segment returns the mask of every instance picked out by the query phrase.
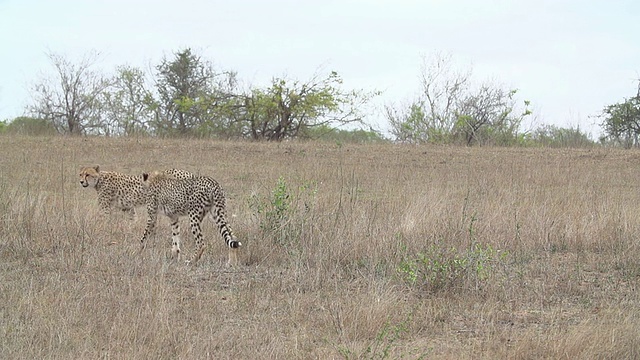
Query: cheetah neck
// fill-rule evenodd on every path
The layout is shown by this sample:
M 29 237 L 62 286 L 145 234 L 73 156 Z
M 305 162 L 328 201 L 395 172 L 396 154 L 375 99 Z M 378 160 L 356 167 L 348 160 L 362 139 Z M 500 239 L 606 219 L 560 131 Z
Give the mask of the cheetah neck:
M 98 190 L 100 189 L 102 183 L 103 177 L 102 175 L 99 175 L 97 178 L 95 186 L 95 189 Z

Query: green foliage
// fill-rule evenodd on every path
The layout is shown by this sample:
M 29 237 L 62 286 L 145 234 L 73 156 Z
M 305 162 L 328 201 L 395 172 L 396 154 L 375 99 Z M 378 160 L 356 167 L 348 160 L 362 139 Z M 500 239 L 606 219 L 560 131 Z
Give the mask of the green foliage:
M 602 120 L 602 125 L 605 135 L 602 141 L 610 140 L 627 148 L 640 146 L 640 81 L 639 86 L 638 95 L 624 100 L 623 102 L 607 106 L 603 110 L 600 116 Z
M 477 287 L 488 279 L 494 274 L 497 265 L 504 262 L 509 253 L 494 249 L 489 245 L 485 245 L 475 242 L 470 247 L 462 250 L 439 243 L 433 244 L 427 248 L 413 255 L 409 255 L 401 261 L 397 268 L 399 274 L 404 283 L 410 287 L 431 292 L 436 292 L 449 289 L 459 289 L 471 284 Z
M 530 141 L 536 144 L 548 147 L 588 147 L 596 145 L 594 142 L 589 136 L 578 127 L 572 128 L 574 127 L 564 128 L 553 125 L 544 125 L 535 130 L 529 137 Z
M 462 249 L 445 244 L 451 243 L 442 238 L 426 248 L 414 254 L 406 254 L 397 267 L 398 274 L 404 283 L 410 287 L 430 292 L 455 289 L 463 289 L 473 287 L 477 288 L 493 276 L 499 265 L 503 265 L 509 253 L 494 249 L 491 245 L 479 243 L 476 239 L 474 226 L 477 220 L 476 215 L 466 216 L 466 204 L 463 213 L 463 221 L 469 220 L 468 232 L 470 245 Z
M 266 204 L 258 202 L 257 212 L 258 214 L 263 213 L 265 221 L 261 222 L 261 229 L 268 231 L 271 231 L 280 228 L 289 218 L 291 210 L 291 195 L 284 178 L 280 177 L 277 182 L 275 187 L 271 193 L 271 197 L 267 200 Z
M 425 101 L 417 101 L 412 103 L 406 108 L 397 109 L 390 106 L 386 106 L 386 116 L 390 123 L 392 133 L 398 141 L 409 143 L 419 143 L 423 142 L 436 143 L 445 143 L 449 142 L 449 131 L 436 123 L 428 114 Z
M 219 123 L 223 123 L 233 116 L 229 112 L 229 102 L 233 101 L 236 84 L 235 72 L 226 71 L 218 72 L 214 71 L 212 64 L 194 53 L 191 49 L 187 48 L 174 53 L 173 59 L 164 58 L 160 64 L 156 66 L 156 88 L 158 96 L 155 102 L 155 120 L 151 123 L 155 133 L 162 136 L 185 135 L 209 135 L 218 128 Z
M 200 115 L 196 104 L 201 101 L 213 76 L 211 67 L 198 56 L 193 53 L 191 49 L 187 48 L 174 53 L 173 59 L 164 58 L 160 64 L 156 66 L 156 86 L 159 97 L 157 101 L 159 114 L 158 121 L 154 124 L 159 134 L 175 134 L 186 135 L 199 121 Z
M 453 143 L 469 145 L 514 145 L 520 140 L 519 131 L 523 119 L 531 115 L 530 102 L 525 100 L 523 110 L 514 98 L 518 90 L 504 88 L 497 85 L 486 83 L 476 88 L 470 86 L 470 72 L 456 73 L 451 68 L 450 59 L 439 57 L 430 64 L 424 64 L 422 71 L 422 91 L 417 100 L 399 108 L 386 106 L 386 116 L 391 126 L 391 131 L 398 141 L 414 143 Z
M 275 186 L 268 196 L 252 195 L 249 200 L 249 207 L 252 209 L 254 218 L 257 219 L 260 228 L 265 236 L 272 237 L 275 243 L 281 245 L 290 245 L 295 243 L 299 243 L 299 239 L 302 228 L 307 220 L 307 216 L 313 206 L 317 190 L 316 182 L 306 182 L 294 190 L 288 185 L 284 177 L 279 177 Z
M 365 352 L 366 359 L 387 359 L 391 356 L 390 351 L 393 345 L 401 336 L 403 334 L 407 332 L 407 325 L 405 321 L 397 325 L 393 326 L 387 322 L 377 334 L 374 342 L 368 346 Z
M 120 66 L 116 68 L 116 74 L 113 79 L 113 86 L 103 93 L 103 110 L 107 129 L 106 133 L 110 135 L 122 135 L 129 136 L 149 133 L 149 127 L 154 118 L 154 112 L 157 108 L 151 92 L 147 87 L 144 72 L 138 68 L 127 66 Z
M 378 143 L 387 141 L 380 133 L 372 129 L 368 130 L 360 129 L 348 130 L 335 128 L 325 124 L 308 128 L 303 134 L 299 135 L 304 138 L 316 139 L 324 141 L 332 141 L 340 144 L 345 143 Z
M 531 115 L 531 110 L 527 108 L 531 103 L 525 99 L 523 111 L 519 110 L 514 98 L 517 93 L 516 89 L 507 90 L 493 85 L 484 85 L 474 92 L 469 91 L 456 106 L 457 120 L 452 130 L 454 139 L 468 146 L 475 144 L 482 145 L 490 145 L 509 146 L 516 145 L 521 124 L 526 117 Z
M 413 257 L 403 260 L 398 267 L 398 270 L 402 276 L 403 280 L 411 287 L 424 287 L 431 291 L 436 291 L 453 286 L 461 280 L 467 269 L 468 263 L 465 257 L 458 255 L 455 248 L 444 249 L 434 246 L 424 251 L 418 253 Z
M 44 119 L 28 117 L 16 117 L 9 123 L 4 125 L 0 131 L 12 134 L 36 136 L 56 135 L 58 133 L 51 123 Z
M 174 52 L 171 57 L 165 57 L 154 67 L 155 71 L 149 82 L 143 70 L 128 66 L 117 66 L 115 75 L 107 76 L 92 70 L 98 56 L 86 57 L 82 62 L 75 64 L 58 55 L 49 55 L 57 74 L 51 79 L 45 79 L 34 86 L 34 103 L 28 111 L 36 117 L 46 119 L 61 133 L 118 136 L 138 135 L 215 137 L 220 138 L 249 138 L 257 140 L 279 141 L 306 135 L 315 127 L 325 125 L 335 126 L 351 123 L 363 123 L 363 105 L 379 93 L 343 90 L 341 77 L 334 70 L 324 77 L 315 74 L 308 82 L 274 77 L 269 87 L 249 89 L 248 93 L 239 91 L 235 71 L 217 71 L 212 64 L 188 48 Z M 376 138 L 373 132 L 362 131 L 351 134 L 340 132 L 337 136 L 345 138 L 350 136 L 359 140 Z
M 282 78 L 273 78 L 270 87 L 262 89 L 258 88 L 252 89 L 251 94 L 245 97 L 244 106 L 246 113 L 243 120 L 247 135 L 256 140 L 280 141 L 289 138 L 294 138 L 308 133 L 311 128 L 324 125 L 360 122 L 362 118 L 359 108 L 374 95 L 356 91 L 346 92 L 342 90 L 342 78 L 333 70 L 327 77 L 320 78 L 317 74 L 308 81 L 304 82 Z
M 337 349 L 344 359 L 389 359 L 395 355 L 391 352 L 396 348 L 396 342 L 401 339 L 401 337 L 409 332 L 409 327 L 413 319 L 413 315 L 409 314 L 406 319 L 393 326 L 389 321 L 385 322 L 376 335 L 374 339 L 370 341 L 368 345 L 362 354 L 358 354 L 354 351 L 344 346 L 338 346 Z M 422 352 L 416 359 L 423 359 L 427 355 L 422 348 Z M 399 355 L 403 358 L 406 354 Z M 409 354 L 413 356 L 415 354 Z

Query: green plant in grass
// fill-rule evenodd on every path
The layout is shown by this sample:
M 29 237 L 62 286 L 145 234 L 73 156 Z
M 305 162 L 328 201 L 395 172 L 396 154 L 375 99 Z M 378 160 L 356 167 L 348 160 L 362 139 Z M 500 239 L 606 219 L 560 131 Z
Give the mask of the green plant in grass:
M 396 346 L 397 341 L 405 334 L 409 333 L 409 326 L 413 319 L 413 314 L 409 313 L 406 319 L 393 326 L 388 320 L 378 332 L 373 340 L 371 340 L 363 353 L 359 354 L 349 348 L 342 346 L 338 346 L 337 349 L 342 356 L 346 359 L 358 358 L 359 359 L 389 359 L 393 356 L 392 351 Z M 427 355 L 426 351 L 431 349 L 419 349 L 420 354 L 416 359 L 424 359 Z M 398 358 L 403 358 L 407 355 L 412 356 L 416 354 L 401 354 Z
M 476 238 L 474 225 L 477 221 L 475 214 L 470 217 L 468 231 L 470 245 L 465 248 L 444 245 L 452 242 L 441 239 L 430 245 L 423 250 L 413 254 L 409 254 L 406 246 L 402 248 L 406 254 L 396 267 L 402 281 L 410 287 L 435 292 L 446 289 L 467 287 L 471 284 L 476 288 L 493 276 L 497 269 L 499 264 L 504 264 L 508 255 L 506 251 L 494 249 L 491 245 L 479 243 Z
M 407 321 L 403 321 L 397 325 L 392 325 L 387 322 L 378 333 L 372 343 L 365 349 L 365 357 L 368 359 L 388 359 L 390 355 L 390 352 L 395 342 L 400 338 L 402 334 L 407 332 Z
M 268 196 L 254 195 L 249 199 L 249 205 L 253 212 L 254 218 L 256 218 L 263 233 L 268 236 L 272 236 L 275 242 L 281 245 L 290 245 L 291 243 L 298 242 L 301 230 L 305 223 L 313 204 L 317 190 L 316 182 L 311 181 L 305 182 L 296 188 L 292 188 L 281 175 L 277 180 L 276 184 Z
M 269 205 L 264 214 L 266 221 L 261 224 L 262 228 L 267 230 L 271 230 L 279 228 L 290 219 L 292 208 L 292 202 L 291 195 L 284 178 L 280 177 L 277 181 L 277 183 L 271 194 L 269 201 Z
M 507 252 L 498 250 L 489 245 L 484 245 L 476 242 L 469 248 L 462 250 L 452 247 L 444 247 L 437 243 L 415 254 L 406 256 L 397 266 L 397 270 L 403 282 L 410 287 L 435 292 L 446 289 L 462 287 L 466 284 L 474 284 L 476 288 L 494 275 L 498 265 L 506 261 Z

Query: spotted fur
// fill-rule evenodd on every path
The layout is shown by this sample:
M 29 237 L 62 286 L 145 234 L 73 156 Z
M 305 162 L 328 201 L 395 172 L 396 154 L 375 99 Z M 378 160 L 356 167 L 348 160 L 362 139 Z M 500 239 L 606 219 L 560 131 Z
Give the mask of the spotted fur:
M 143 183 L 149 187 L 147 202 L 148 221 L 141 242 L 144 247 L 149 237 L 154 233 L 157 220 L 157 215 L 159 211 L 170 218 L 172 230 L 172 256 L 180 259 L 180 237 L 179 216 L 189 216 L 191 231 L 195 239 L 195 251 L 188 263 L 196 263 L 200 258 L 204 250 L 204 242 L 201 228 L 201 224 L 205 216 L 209 214 L 216 224 L 220 234 L 229 249 L 228 265 L 237 265 L 237 250 L 242 244 L 235 237 L 226 219 L 225 208 L 225 196 L 222 188 L 215 179 L 205 176 L 200 176 L 184 179 L 177 179 L 161 173 L 154 173 L 150 174 L 143 174 Z
M 97 191 L 99 207 L 104 214 L 109 214 L 112 207 L 118 209 L 129 214 L 130 218 L 133 218 L 135 214 L 135 207 L 142 206 L 146 204 L 147 187 L 143 185 L 143 177 L 140 175 L 132 175 L 107 171 L 100 171 L 99 165 L 92 167 L 84 167 L 79 171 L 80 183 L 84 188 L 92 187 Z M 163 173 L 173 178 L 180 179 L 193 177 L 194 175 L 188 171 L 177 169 L 167 169 Z

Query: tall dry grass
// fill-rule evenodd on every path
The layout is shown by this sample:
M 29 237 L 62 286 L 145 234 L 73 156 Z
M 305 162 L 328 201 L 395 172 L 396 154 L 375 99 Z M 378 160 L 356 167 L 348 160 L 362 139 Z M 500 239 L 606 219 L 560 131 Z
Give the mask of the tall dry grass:
M 640 300 L 637 289 L 640 272 L 638 241 L 640 204 L 638 186 L 640 155 L 637 151 L 468 148 L 423 146 L 292 143 L 274 144 L 188 140 L 0 137 L 0 354 L 0 358 L 210 359 L 373 358 L 513 359 L 640 358 Z M 145 210 L 140 208 L 135 222 L 123 215 L 99 216 L 95 191 L 79 187 L 78 168 L 95 163 L 103 169 L 131 173 L 175 167 L 213 176 L 226 188 L 230 223 L 244 245 L 241 268 L 227 269 L 224 245 L 210 222 L 203 224 L 208 250 L 195 268 L 168 260 L 170 232 L 166 219 L 161 219 L 155 240 L 141 253 L 138 244 L 144 228 Z M 193 247 L 185 220 L 183 245 L 188 253 Z

